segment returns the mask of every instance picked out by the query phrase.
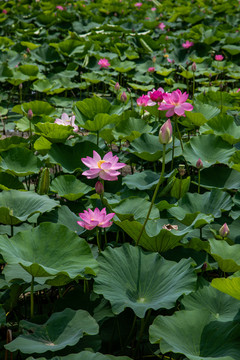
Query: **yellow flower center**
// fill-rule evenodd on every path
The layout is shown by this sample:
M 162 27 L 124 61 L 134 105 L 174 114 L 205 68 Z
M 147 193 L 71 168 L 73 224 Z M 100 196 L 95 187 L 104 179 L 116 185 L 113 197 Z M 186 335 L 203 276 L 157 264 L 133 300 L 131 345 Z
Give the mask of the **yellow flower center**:
M 103 163 L 107 162 L 105 160 L 101 160 L 97 162 L 97 166 L 101 169 L 101 167 L 102 163 Z

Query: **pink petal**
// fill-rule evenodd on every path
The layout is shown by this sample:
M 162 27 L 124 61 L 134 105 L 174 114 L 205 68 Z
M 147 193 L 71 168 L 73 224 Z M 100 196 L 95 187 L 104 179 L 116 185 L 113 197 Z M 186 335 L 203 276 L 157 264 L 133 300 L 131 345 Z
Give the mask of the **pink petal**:
M 174 107 L 173 107 L 167 111 L 166 116 L 169 117 L 173 116 L 174 114 Z
M 124 163 L 117 163 L 116 165 L 112 165 L 111 170 L 117 170 L 126 166 L 126 164 Z
M 183 106 L 181 107 L 183 107 L 185 111 L 192 111 L 193 109 L 193 105 L 189 103 L 185 103 L 181 105 Z
M 111 169 L 112 165 L 112 163 L 110 162 L 106 162 L 101 164 L 101 169 L 106 170 L 107 170 Z
M 114 181 L 118 180 L 117 176 L 111 176 L 109 173 L 102 171 L 99 173 L 99 177 L 103 179 L 103 180 Z M 118 176 L 120 174 L 119 172 Z
M 113 156 L 112 152 L 108 152 L 103 158 L 103 160 L 108 161 L 112 161 L 113 158 L 115 158 L 115 156 Z
M 88 170 L 83 172 L 82 175 L 87 176 L 88 179 L 93 179 L 99 176 L 98 175 L 100 169 L 98 170 Z M 96 171 L 98 172 L 95 172 Z
M 184 107 L 183 109 L 182 105 L 177 106 L 175 107 L 174 112 L 179 116 L 183 116 L 184 114 Z
M 94 150 L 93 151 L 93 158 L 96 162 L 101 161 L 101 158 L 99 154 Z
M 87 166 L 91 168 L 97 168 L 98 166 L 96 161 L 92 158 L 87 156 L 86 158 L 82 158 L 81 161 Z

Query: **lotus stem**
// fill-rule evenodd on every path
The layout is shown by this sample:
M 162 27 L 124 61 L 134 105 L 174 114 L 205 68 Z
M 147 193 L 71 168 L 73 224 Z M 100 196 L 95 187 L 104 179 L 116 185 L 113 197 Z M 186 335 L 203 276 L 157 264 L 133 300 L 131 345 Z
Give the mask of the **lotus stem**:
M 31 293 L 30 297 L 31 303 L 30 309 L 31 319 L 33 318 L 34 314 L 34 276 L 32 276 L 31 287 Z
M 136 240 L 136 245 L 137 247 L 139 243 L 144 230 L 148 220 L 154 203 L 160 186 L 164 175 L 165 169 L 165 160 L 166 144 L 163 144 L 163 149 L 162 164 L 162 168 L 160 177 L 157 185 L 154 192 L 150 206 L 145 220 L 142 228 L 139 235 L 137 241 Z
M 97 243 L 99 251 L 100 254 L 101 252 L 101 247 L 100 243 L 99 230 L 97 226 L 96 228 L 96 235 Z
M 171 168 L 171 172 L 173 169 L 174 156 L 175 140 L 176 125 L 176 121 L 174 121 L 174 127 L 172 137 L 173 137 L 172 146 L 172 155 Z
M 183 144 L 181 135 L 178 124 L 178 119 L 176 119 L 176 125 L 179 138 L 181 146 L 182 152 L 183 150 Z
M 198 169 L 198 194 L 200 194 L 200 169 Z

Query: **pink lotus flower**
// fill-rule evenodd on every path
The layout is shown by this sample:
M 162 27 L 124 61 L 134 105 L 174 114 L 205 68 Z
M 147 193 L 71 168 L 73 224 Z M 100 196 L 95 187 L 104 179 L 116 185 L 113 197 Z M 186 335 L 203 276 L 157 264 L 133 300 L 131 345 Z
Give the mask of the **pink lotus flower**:
M 118 157 L 112 155 L 112 152 L 108 152 L 103 158 L 103 161 L 101 158 L 99 154 L 95 151 L 93 151 L 93 158 L 92 158 L 88 156 L 84 158 L 81 159 L 84 164 L 89 167 L 90 170 L 85 171 L 81 174 L 88 177 L 88 179 L 92 179 L 98 177 L 98 175 L 101 179 L 110 181 L 114 181 L 118 179 L 117 177 L 121 173 L 115 170 L 117 170 L 124 167 L 127 164 L 123 163 L 117 163 L 118 161 Z
M 106 214 L 106 208 L 103 208 L 101 211 L 97 208 L 95 208 L 93 212 L 91 209 L 86 210 L 85 209 L 83 213 L 79 213 L 80 218 L 84 221 L 77 221 L 78 225 L 88 230 L 91 230 L 95 228 L 95 227 L 99 227 L 104 228 L 109 227 L 113 224 L 110 220 L 114 217 L 115 213 Z
M 72 126 L 74 128 L 73 131 L 76 132 L 78 131 L 78 127 L 79 126 L 75 125 L 75 116 L 70 117 L 65 113 L 63 113 L 61 117 L 61 119 L 57 118 L 54 123 L 59 124 L 57 125 Z
M 240 87 L 236 92 L 238 92 L 236 93 L 240 92 Z
M 151 73 L 155 72 L 155 67 L 149 67 L 148 70 L 149 73 Z
M 199 158 L 196 163 L 196 168 L 198 169 L 202 169 L 203 167 L 203 163 L 201 159 Z
M 133 5 L 138 8 L 140 8 L 142 5 L 142 3 L 140 2 L 136 3 Z
M 187 40 L 186 42 L 182 44 L 182 47 L 186 48 L 186 49 L 193 46 L 194 44 L 194 43 Z
M 57 5 L 56 8 L 57 9 L 61 11 L 65 10 L 63 9 L 65 8 L 60 5 Z
M 98 65 L 100 65 L 100 69 L 103 68 L 108 68 L 110 65 L 109 61 L 108 60 L 108 59 L 103 58 L 99 60 Z
M 3 9 L 2 12 L 3 14 L 7 14 L 7 10 L 5 9 Z
M 215 60 L 217 61 L 221 61 L 225 58 L 221 55 L 215 55 Z
M 158 109 L 161 110 L 168 110 L 166 114 L 167 117 L 170 117 L 176 114 L 179 116 L 185 116 L 185 111 L 191 111 L 193 110 L 193 106 L 185 101 L 187 100 L 189 95 L 185 92 L 182 95 L 182 92 L 178 89 L 171 93 L 167 93 L 163 94 L 163 98 L 164 100 L 160 105 Z
M 167 61 L 170 63 L 174 62 L 172 61 L 174 60 L 172 60 L 168 58 L 167 57 Z
M 159 140 L 161 144 L 169 144 L 172 140 L 172 127 L 170 119 L 168 119 L 161 127 L 159 133 Z
M 140 106 L 146 107 L 147 106 L 153 106 L 156 104 L 152 102 L 148 95 L 143 95 L 137 99 L 137 105 Z
M 159 27 L 161 30 L 165 30 L 163 29 L 167 26 L 162 22 L 158 25 L 158 29 Z
M 156 7 L 152 7 L 151 10 L 152 11 L 156 11 Z
M 149 90 L 148 95 L 152 101 L 156 103 L 157 101 L 157 103 L 162 101 L 163 100 L 163 96 L 164 92 L 163 88 L 158 88 L 158 90 L 153 89 L 151 92 Z

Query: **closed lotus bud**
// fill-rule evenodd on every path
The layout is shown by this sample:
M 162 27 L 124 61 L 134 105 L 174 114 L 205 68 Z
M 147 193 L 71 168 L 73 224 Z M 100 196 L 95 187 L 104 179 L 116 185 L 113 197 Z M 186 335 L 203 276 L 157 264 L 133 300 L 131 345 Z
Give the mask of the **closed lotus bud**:
M 117 81 L 114 87 L 116 91 L 119 91 L 120 87 L 119 83 Z
M 99 181 L 97 181 L 95 185 L 95 187 L 96 193 L 100 195 L 104 193 L 104 188 L 103 184 Z
M 227 223 L 222 224 L 224 225 L 219 229 L 219 235 L 223 237 L 223 238 L 227 237 L 230 231 L 228 227 Z
M 19 85 L 19 89 L 22 89 L 23 88 L 23 84 L 21 82 Z M 16 67 L 17 67 L 17 66 L 16 65 Z
M 193 72 L 197 71 L 196 70 L 196 64 L 197 63 L 193 62 L 192 67 L 191 67 Z
M 183 164 L 179 164 L 179 169 L 178 167 L 179 174 L 180 176 L 184 176 L 186 173 L 185 165 Z
M 168 119 L 161 127 L 159 133 L 159 140 L 161 144 L 169 144 L 172 140 L 172 127 L 170 119 Z
M 27 115 L 28 119 L 32 119 L 33 115 L 33 113 L 31 109 L 30 110 L 29 108 L 28 113 Z
M 125 92 L 122 93 L 120 98 L 122 102 L 126 102 L 127 98 L 127 96 Z
M 198 169 L 202 169 L 203 167 L 203 163 L 201 159 L 199 158 L 196 163 L 196 168 Z

